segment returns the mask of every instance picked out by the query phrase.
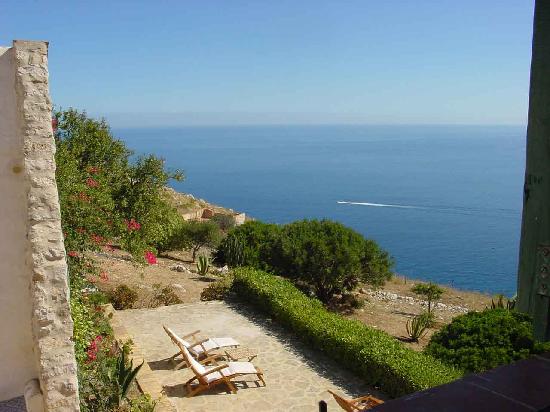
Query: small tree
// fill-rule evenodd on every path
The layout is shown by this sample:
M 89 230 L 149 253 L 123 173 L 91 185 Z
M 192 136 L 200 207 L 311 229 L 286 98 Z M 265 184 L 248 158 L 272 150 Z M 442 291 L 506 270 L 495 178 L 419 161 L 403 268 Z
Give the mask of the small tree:
M 203 222 L 199 221 L 190 221 L 182 226 L 183 236 L 187 240 L 192 252 L 192 260 L 195 262 L 196 254 L 201 247 L 208 247 L 213 248 L 217 247 L 221 240 L 221 233 L 217 224 L 211 221 L 207 221 Z
M 439 300 L 444 292 L 442 288 L 435 284 L 431 282 L 427 283 L 428 284 L 422 283 L 417 284 L 410 290 L 413 292 L 424 297 L 428 302 L 428 314 L 432 313 L 431 308 L 432 310 L 432 302 Z
M 330 301 L 335 294 L 351 290 L 356 286 L 364 273 L 362 266 L 362 261 L 364 254 L 365 239 L 357 232 L 339 223 L 326 220 L 306 220 L 284 225 L 280 242 L 281 266 L 276 268 L 278 273 L 295 278 L 310 285 L 319 299 L 325 303 Z

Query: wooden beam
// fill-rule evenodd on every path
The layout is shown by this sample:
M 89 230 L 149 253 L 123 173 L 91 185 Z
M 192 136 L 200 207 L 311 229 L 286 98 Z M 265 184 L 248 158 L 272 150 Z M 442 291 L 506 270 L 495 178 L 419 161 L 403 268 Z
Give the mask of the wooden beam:
M 536 0 L 535 7 L 532 52 L 527 139 L 523 210 L 518 277 L 518 309 L 533 316 L 535 334 L 538 339 L 550 340 L 549 314 L 550 308 L 550 0 Z

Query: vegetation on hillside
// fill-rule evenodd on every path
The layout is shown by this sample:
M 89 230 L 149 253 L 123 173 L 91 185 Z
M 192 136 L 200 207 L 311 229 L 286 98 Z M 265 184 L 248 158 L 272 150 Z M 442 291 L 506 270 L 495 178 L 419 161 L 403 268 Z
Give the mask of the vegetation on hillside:
M 518 360 L 526 358 L 532 354 L 539 353 L 544 350 L 550 350 L 550 344 L 537 343 L 533 337 L 532 322 L 529 316 L 525 314 L 500 308 L 476 312 L 471 312 L 457 317 L 449 324 L 445 326 L 432 337 L 427 347 L 426 352 L 448 363 L 470 372 L 479 372 Z
M 354 230 L 339 223 L 327 220 L 304 220 L 281 226 L 253 221 L 230 230 L 229 235 L 217 250 L 216 258 L 219 263 L 230 263 L 235 260 L 234 253 L 241 253 L 240 266 L 250 266 L 290 278 L 309 289 L 322 301 L 326 303 L 331 301 L 335 295 L 351 291 L 362 281 L 375 285 L 381 285 L 392 276 L 391 269 L 393 262 L 390 256 L 373 241 L 365 238 Z M 239 249 L 236 244 L 241 245 Z

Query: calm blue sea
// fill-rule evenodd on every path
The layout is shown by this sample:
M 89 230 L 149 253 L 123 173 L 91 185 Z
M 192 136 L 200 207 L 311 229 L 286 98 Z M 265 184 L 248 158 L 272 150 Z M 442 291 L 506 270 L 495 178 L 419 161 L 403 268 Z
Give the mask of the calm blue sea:
M 415 278 L 431 280 L 461 288 L 511 295 L 515 293 L 521 215 L 525 146 L 524 127 L 416 126 L 248 126 L 244 127 L 202 127 L 139 129 L 115 129 L 114 133 L 138 153 L 154 153 L 165 158 L 168 167 L 184 169 L 187 178 L 184 182 L 172 184 L 174 188 L 248 214 L 264 221 L 283 223 L 305 218 L 329 218 L 339 221 L 376 240 L 396 258 L 396 272 Z

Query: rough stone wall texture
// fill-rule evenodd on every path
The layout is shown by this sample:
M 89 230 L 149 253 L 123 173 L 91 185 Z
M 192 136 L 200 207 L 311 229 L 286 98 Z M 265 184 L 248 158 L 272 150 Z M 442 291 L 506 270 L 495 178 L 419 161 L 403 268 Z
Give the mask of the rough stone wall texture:
M 31 322 L 30 265 L 25 259 L 29 245 L 26 237 L 27 231 L 27 196 L 25 186 L 25 175 L 23 171 L 23 148 L 17 133 L 18 127 L 16 97 L 14 86 L 15 78 L 15 54 L 13 48 L 0 48 L 0 193 L 2 197 L 0 201 L 0 357 L 0 402 L 22 395 L 25 385 L 29 380 L 38 376 L 37 368 L 33 353 L 33 343 Z
M 32 269 L 30 276 L 30 291 L 32 306 L 32 331 L 40 385 L 43 394 L 45 411 L 79 411 L 78 385 L 72 337 L 73 325 L 70 313 L 67 270 L 55 173 L 55 150 L 51 122 L 51 104 L 48 87 L 48 45 L 42 42 L 14 41 L 13 47 L 15 54 L 15 89 L 17 106 L 19 139 L 22 143 L 24 160 L 23 171 L 25 177 L 27 194 L 27 231 L 29 246 L 27 257 Z

